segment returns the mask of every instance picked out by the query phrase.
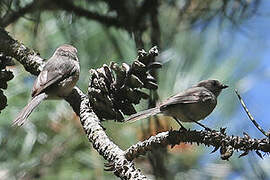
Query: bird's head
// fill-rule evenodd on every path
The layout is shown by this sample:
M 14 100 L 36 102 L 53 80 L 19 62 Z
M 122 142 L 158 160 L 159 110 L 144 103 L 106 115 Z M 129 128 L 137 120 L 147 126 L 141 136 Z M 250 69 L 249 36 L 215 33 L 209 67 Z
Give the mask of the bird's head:
M 204 80 L 200 82 L 195 86 L 199 87 L 203 87 L 207 89 L 213 93 L 217 97 L 223 89 L 227 88 L 228 86 L 223 84 L 217 80 Z
M 71 60 L 79 61 L 78 57 L 77 56 L 77 49 L 73 46 L 68 44 L 64 44 L 60 46 L 56 49 L 56 50 L 54 54 L 54 55 L 63 56 L 70 57 L 73 59 Z

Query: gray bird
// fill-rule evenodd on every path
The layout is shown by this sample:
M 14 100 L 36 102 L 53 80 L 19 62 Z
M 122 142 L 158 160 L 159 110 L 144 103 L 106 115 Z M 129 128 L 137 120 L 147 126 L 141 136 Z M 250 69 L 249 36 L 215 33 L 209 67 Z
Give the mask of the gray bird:
M 182 128 L 184 128 L 180 122 L 194 122 L 200 125 L 205 128 L 207 127 L 196 121 L 201 120 L 208 116 L 212 112 L 216 106 L 217 102 L 217 98 L 222 90 L 228 87 L 227 85 L 224 85 L 217 80 L 204 80 L 193 86 L 167 99 L 160 104 L 156 107 L 142 111 L 128 117 L 125 121 L 135 121 L 152 116 L 157 114 L 161 114 L 173 117 L 178 123 Z
M 16 125 L 20 126 L 24 124 L 28 117 L 32 112 L 43 100 L 48 99 L 59 99 L 63 98 L 68 95 L 72 90 L 79 78 L 80 68 L 79 64 L 79 60 L 77 56 L 77 49 L 71 45 L 65 44 L 57 48 L 53 55 L 47 62 L 35 81 L 32 90 L 32 98 L 30 102 L 24 108 L 13 122 L 13 125 Z

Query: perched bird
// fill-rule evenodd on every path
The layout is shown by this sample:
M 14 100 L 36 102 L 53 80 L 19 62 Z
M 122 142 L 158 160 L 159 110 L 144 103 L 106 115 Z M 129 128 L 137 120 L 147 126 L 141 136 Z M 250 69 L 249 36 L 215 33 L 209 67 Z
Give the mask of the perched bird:
M 47 62 L 35 81 L 32 90 L 32 98 L 30 102 L 24 108 L 13 122 L 13 125 L 17 125 L 20 126 L 24 124 L 28 117 L 32 112 L 43 100 L 48 99 L 57 99 L 62 98 L 68 95 L 72 90 L 79 78 L 80 68 L 79 64 L 79 60 L 77 56 L 77 49 L 71 45 L 65 44 L 57 48 L 53 55 Z
M 228 87 L 227 85 L 224 85 L 217 80 L 203 80 L 197 84 L 169 98 L 164 101 L 155 107 L 144 111 L 139 112 L 125 119 L 125 121 L 135 121 L 152 116 L 157 114 L 161 114 L 173 117 L 178 123 L 182 128 L 184 128 L 180 122 L 194 122 L 200 125 L 205 128 L 207 127 L 196 121 L 201 120 L 208 116 L 212 112 L 216 106 L 217 102 L 217 98 L 222 90 Z

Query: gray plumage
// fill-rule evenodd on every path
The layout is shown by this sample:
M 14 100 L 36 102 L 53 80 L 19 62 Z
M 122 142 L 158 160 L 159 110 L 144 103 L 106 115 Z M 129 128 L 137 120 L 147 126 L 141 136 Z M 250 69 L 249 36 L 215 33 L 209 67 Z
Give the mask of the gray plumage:
M 124 121 L 135 121 L 152 116 L 157 114 L 161 114 L 172 117 L 183 122 L 191 122 L 198 121 L 206 117 L 213 111 L 216 106 L 217 102 L 217 98 L 222 90 L 223 89 L 229 86 L 224 85 L 217 80 L 204 80 L 193 86 L 171 97 L 164 101 L 156 107 L 137 113 L 129 117 Z
M 43 93 L 37 95 L 31 99 L 31 100 L 18 115 L 16 119 L 14 120 L 12 124 L 13 126 L 16 125 L 20 126 L 24 124 L 28 117 L 33 111 L 42 101 L 48 97 L 48 95 L 47 94 L 43 92 Z
M 132 122 L 142 119 L 147 118 L 147 117 L 155 115 L 161 112 L 159 107 L 153 107 L 155 108 L 151 108 L 137 113 L 130 116 L 129 118 L 125 119 L 125 121 L 129 121 Z
M 17 125 L 20 126 L 24 124 L 28 117 L 35 108 L 40 104 L 42 100 L 49 99 L 57 99 L 62 98 L 68 95 L 72 90 L 79 78 L 80 69 L 79 62 L 77 55 L 77 49 L 70 45 L 64 44 L 57 48 L 53 55 L 47 62 L 35 81 L 32 90 L 32 99 L 25 108 L 21 111 L 17 117 L 13 122 L 13 125 Z

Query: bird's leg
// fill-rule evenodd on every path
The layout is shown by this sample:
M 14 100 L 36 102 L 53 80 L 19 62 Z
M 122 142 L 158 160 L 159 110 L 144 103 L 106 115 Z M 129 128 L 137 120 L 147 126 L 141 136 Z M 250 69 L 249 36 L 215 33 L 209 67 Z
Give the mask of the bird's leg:
M 179 132 L 181 130 L 185 130 L 186 131 L 187 130 L 176 117 L 173 117 L 180 126 Z
M 213 130 L 200 123 L 194 120 L 190 120 L 197 124 L 204 128 L 204 129 L 208 131 L 212 131 Z

